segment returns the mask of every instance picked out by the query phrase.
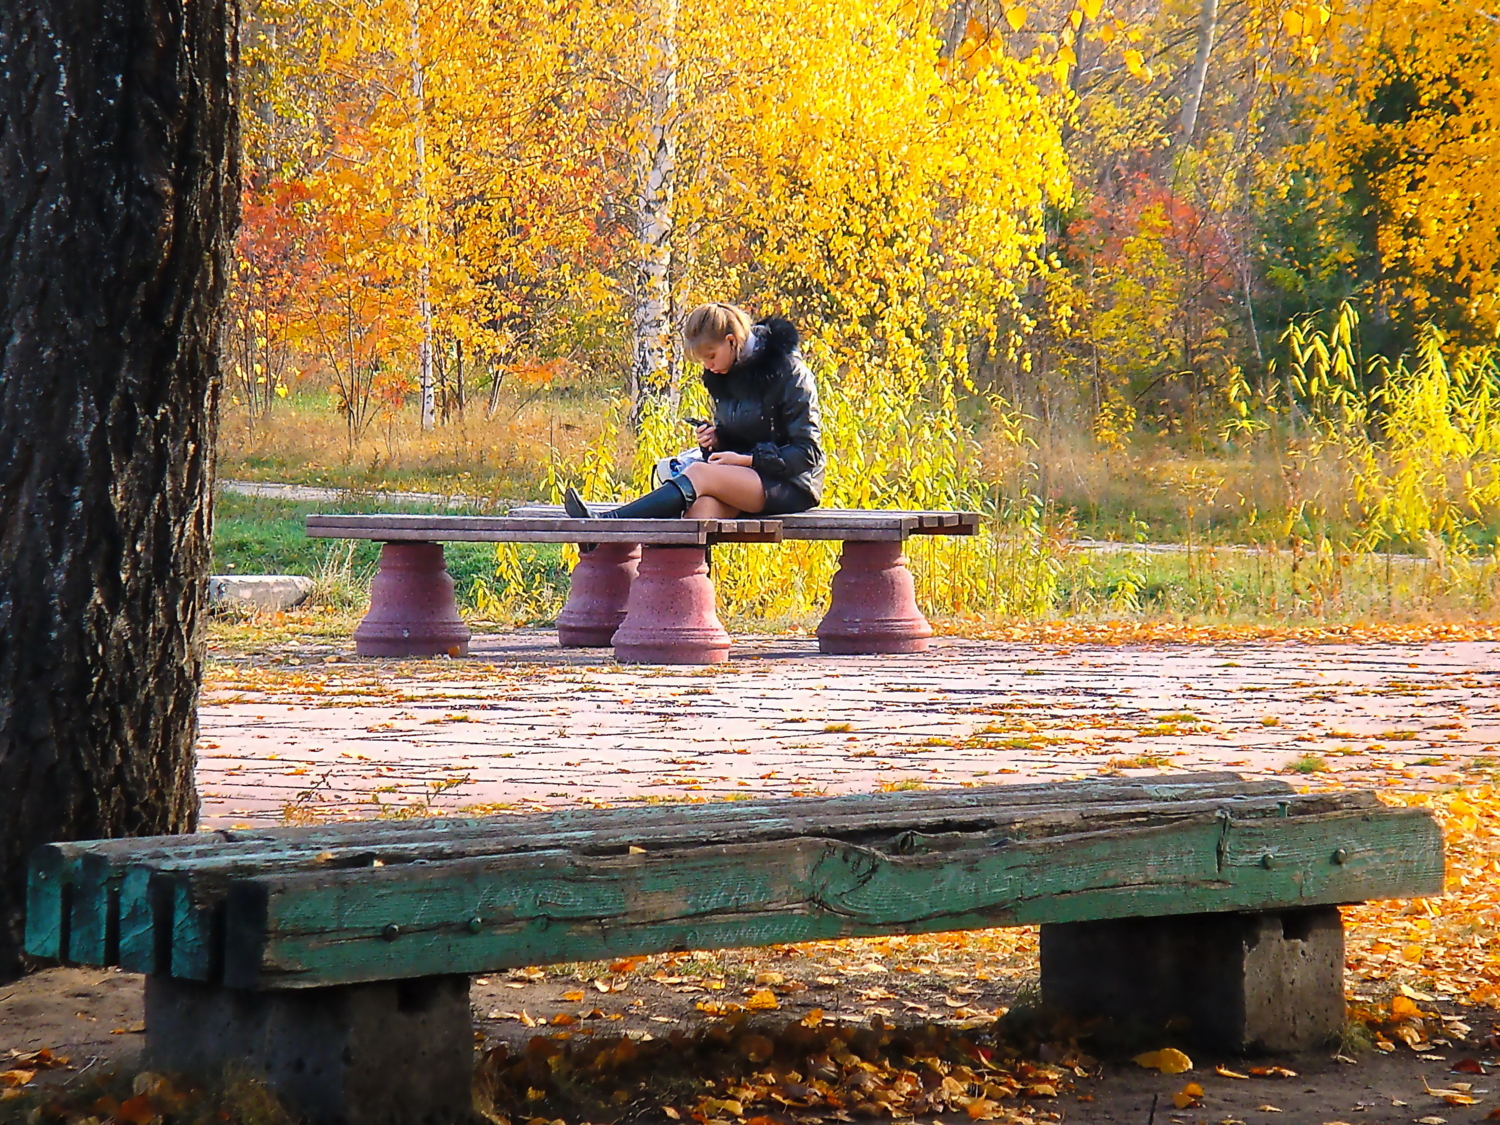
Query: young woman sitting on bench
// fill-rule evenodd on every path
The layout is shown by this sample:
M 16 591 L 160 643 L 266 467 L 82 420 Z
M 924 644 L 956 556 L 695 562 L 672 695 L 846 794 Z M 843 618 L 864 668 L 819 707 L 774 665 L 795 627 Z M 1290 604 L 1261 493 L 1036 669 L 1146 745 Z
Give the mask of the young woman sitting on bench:
M 696 438 L 705 459 L 692 462 L 653 491 L 609 512 L 593 512 L 571 486 L 565 491 L 564 508 L 570 517 L 729 519 L 742 514 L 770 516 L 805 511 L 817 505 L 822 495 L 824 472 L 816 389 L 811 371 L 801 355 L 799 333 L 788 320 L 774 317 L 753 325 L 746 311 L 724 302 L 698 306 L 687 316 L 683 330 L 687 354 L 704 365 L 703 382 L 714 402 L 714 419 L 696 427 Z

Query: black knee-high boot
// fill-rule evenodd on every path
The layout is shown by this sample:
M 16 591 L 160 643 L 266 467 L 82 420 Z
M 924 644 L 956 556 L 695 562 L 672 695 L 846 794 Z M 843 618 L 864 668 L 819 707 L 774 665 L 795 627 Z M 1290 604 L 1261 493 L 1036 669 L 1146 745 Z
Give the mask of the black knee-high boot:
M 566 490 L 564 496 L 564 508 L 568 516 L 575 518 L 650 519 L 663 519 L 680 517 L 697 497 L 696 490 L 690 478 L 685 475 L 675 475 L 651 492 L 609 512 L 594 513 L 571 486 Z

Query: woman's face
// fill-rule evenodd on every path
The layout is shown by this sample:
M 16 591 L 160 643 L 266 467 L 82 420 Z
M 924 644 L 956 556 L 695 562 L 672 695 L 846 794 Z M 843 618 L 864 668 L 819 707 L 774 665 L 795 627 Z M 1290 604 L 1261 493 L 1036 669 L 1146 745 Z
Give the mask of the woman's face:
M 705 368 L 717 374 L 726 374 L 738 358 L 738 342 L 732 334 L 701 354 Z

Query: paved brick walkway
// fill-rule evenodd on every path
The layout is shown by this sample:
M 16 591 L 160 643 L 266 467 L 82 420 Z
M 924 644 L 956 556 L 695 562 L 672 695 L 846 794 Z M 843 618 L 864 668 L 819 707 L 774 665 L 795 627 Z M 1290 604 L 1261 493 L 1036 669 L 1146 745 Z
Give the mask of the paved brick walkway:
M 205 825 L 278 823 L 286 816 L 347 816 L 469 807 L 490 811 L 595 801 L 812 793 L 1081 777 L 1112 771 L 1227 768 L 1247 773 L 1277 771 L 1307 754 L 1321 758 L 1328 771 L 1307 774 L 1308 781 L 1441 785 L 1490 753 L 1500 769 L 1500 644 L 1482 643 L 1366 647 L 1259 644 L 1057 648 L 944 639 L 923 656 L 822 657 L 811 639 L 737 638 L 733 664 L 709 668 L 622 667 L 607 661 L 608 652 L 564 652 L 547 632 L 479 636 L 469 660 L 395 663 L 328 657 L 336 649 L 290 649 L 279 664 L 240 660 L 216 664 L 202 714 L 200 780 Z

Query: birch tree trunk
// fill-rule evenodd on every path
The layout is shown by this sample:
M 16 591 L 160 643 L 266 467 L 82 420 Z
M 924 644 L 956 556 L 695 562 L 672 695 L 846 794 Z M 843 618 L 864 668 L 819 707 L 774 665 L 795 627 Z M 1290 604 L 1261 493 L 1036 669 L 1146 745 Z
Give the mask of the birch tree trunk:
M 234 0 L 12 0 L 0 9 L 0 405 L 0 976 L 19 970 L 26 855 L 44 841 L 191 831 L 198 815 L 193 763 L 202 657 L 200 627 L 210 548 L 212 456 L 219 384 L 219 321 L 234 230 L 239 179 L 234 81 L 238 11 Z
M 638 245 L 635 269 L 632 326 L 632 362 L 629 387 L 632 404 L 631 423 L 638 423 L 649 400 L 670 393 L 672 313 L 671 259 L 673 247 L 673 209 L 676 168 L 675 116 L 677 99 L 676 0 L 644 0 L 650 6 L 644 21 L 648 82 L 645 123 L 637 156 L 636 234 Z
M 419 0 L 411 0 L 410 9 L 411 28 L 410 41 L 415 130 L 414 143 L 414 184 L 418 210 L 418 232 L 420 253 L 418 309 L 422 335 L 418 349 L 421 429 L 428 432 L 435 426 L 435 402 L 433 376 L 433 323 L 429 293 L 430 271 L 430 226 L 429 197 L 426 180 L 425 93 L 425 73 L 423 64 Z
M 1206 80 L 1207 71 L 1215 40 L 1216 32 L 1218 0 L 1202 0 L 1195 56 L 1188 78 L 1180 120 L 1179 144 L 1190 144 L 1194 134 Z

